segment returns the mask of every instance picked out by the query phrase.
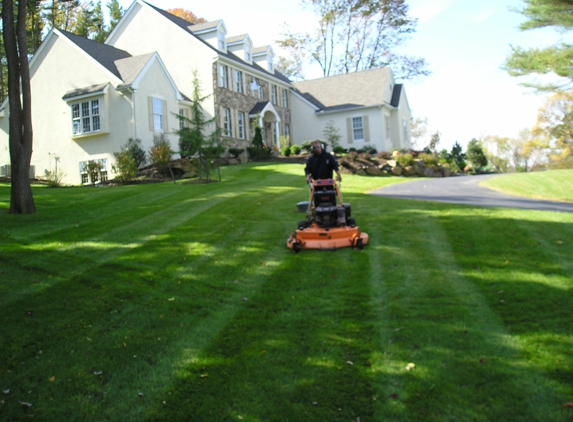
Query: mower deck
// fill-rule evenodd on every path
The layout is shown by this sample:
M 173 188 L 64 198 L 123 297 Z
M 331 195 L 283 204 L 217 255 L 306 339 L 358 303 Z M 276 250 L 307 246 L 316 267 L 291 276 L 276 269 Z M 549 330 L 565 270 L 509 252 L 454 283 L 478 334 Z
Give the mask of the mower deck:
M 321 228 L 314 224 L 309 227 L 297 230 L 287 239 L 287 247 L 295 252 L 298 252 L 303 249 L 335 250 L 340 248 L 351 247 L 362 249 L 368 242 L 368 234 L 360 232 L 359 227 L 342 226 L 344 227 Z

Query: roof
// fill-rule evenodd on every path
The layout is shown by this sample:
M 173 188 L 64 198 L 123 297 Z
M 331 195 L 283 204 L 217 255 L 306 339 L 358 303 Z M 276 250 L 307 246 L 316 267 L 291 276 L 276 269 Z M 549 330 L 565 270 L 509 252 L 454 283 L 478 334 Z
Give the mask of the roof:
M 266 53 L 271 47 L 270 45 L 266 45 L 264 46 L 256 47 L 252 49 L 252 54 L 254 55 Z
M 396 84 L 394 87 L 390 104 L 394 107 L 398 107 L 399 105 L 400 97 L 402 92 L 403 84 Z
M 199 25 L 190 25 L 189 22 L 182 19 L 164 10 L 158 8 L 146 2 L 143 2 L 147 5 L 165 17 L 169 20 L 183 29 L 195 38 L 216 52 L 221 56 L 268 75 L 272 76 L 281 81 L 290 85 L 291 81 L 286 76 L 275 70 L 274 73 L 271 73 L 255 63 L 250 64 L 229 51 L 223 52 L 217 49 L 193 33 L 193 29 Z M 262 51 L 266 51 L 270 46 L 265 46 L 263 47 L 257 47 Z M 215 22 L 209 22 L 206 24 L 212 24 Z M 252 53 L 256 50 L 254 47 Z M 218 23 L 219 21 L 214 21 Z
M 59 32 L 66 37 L 98 62 L 118 78 L 123 80 L 115 62 L 119 60 L 131 57 L 131 54 L 123 50 L 82 37 L 60 29 Z
M 106 83 L 94 85 L 88 87 L 67 91 L 61 99 L 67 100 L 66 99 L 78 97 L 83 95 L 103 92 L 106 87 L 109 83 Z
M 115 63 L 118 70 L 120 74 L 122 79 L 126 85 L 132 84 L 155 53 L 154 52 L 142 55 L 118 60 Z
M 205 22 L 193 25 L 188 22 L 187 22 L 189 31 L 194 32 L 198 32 L 217 28 L 221 22 L 221 20 L 215 20 L 217 21 Z
M 249 111 L 249 115 L 255 115 L 263 111 L 263 110 L 269 103 L 269 101 L 262 101 L 264 102 L 260 102 L 256 103 L 254 107 Z
M 246 34 L 243 34 L 234 36 L 230 37 L 227 37 L 225 40 L 227 44 L 228 45 L 233 43 L 244 42 L 244 40 L 250 35 Z
M 379 105 L 384 103 L 383 96 L 390 80 L 391 70 L 387 67 L 384 68 L 374 69 L 352 73 L 344 74 L 318 79 L 296 82 L 292 83 L 302 96 L 310 102 L 326 111 L 349 108 Z

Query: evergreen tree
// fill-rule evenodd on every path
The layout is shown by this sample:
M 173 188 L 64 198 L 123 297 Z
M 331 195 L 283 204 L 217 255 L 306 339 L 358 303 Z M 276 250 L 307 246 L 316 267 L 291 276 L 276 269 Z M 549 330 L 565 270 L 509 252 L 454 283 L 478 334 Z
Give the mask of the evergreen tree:
M 474 138 L 468 144 L 467 151 L 466 155 L 468 160 L 471 162 L 474 167 L 483 167 L 487 166 L 488 162 L 487 158 L 484 152 L 480 141 Z
M 526 49 L 519 47 L 512 47 L 512 53 L 507 59 L 505 65 L 506 70 L 512 76 L 555 75 L 565 79 L 551 83 L 524 82 L 523 86 L 532 87 L 540 91 L 555 91 L 565 88 L 569 88 L 573 83 L 573 68 L 571 64 L 573 60 L 573 45 L 561 43 L 550 47 Z M 546 27 L 553 27 L 561 31 L 571 30 L 573 26 L 573 2 L 569 0 L 523 0 L 525 7 L 519 11 L 529 19 L 519 26 L 521 30 L 529 30 Z

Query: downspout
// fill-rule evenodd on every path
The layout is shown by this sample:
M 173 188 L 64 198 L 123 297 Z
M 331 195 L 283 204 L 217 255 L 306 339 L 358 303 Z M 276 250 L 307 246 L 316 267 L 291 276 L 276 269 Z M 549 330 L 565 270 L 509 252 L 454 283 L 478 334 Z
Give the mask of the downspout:
M 137 138 L 137 133 L 136 112 L 136 104 L 135 97 L 136 89 L 132 88 L 130 88 L 130 90 L 132 94 L 132 110 L 133 130 L 133 139 L 136 140 Z

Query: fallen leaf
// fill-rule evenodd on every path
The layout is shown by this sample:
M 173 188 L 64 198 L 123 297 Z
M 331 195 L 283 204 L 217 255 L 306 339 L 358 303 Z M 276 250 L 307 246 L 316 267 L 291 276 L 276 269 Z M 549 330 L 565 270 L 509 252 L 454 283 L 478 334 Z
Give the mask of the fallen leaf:
M 573 402 L 567 402 L 569 403 L 565 403 L 564 402 L 563 407 L 573 407 Z
M 353 365 L 353 363 L 354 362 L 350 361 L 345 362 L 349 365 Z
M 405 369 L 409 371 L 411 369 L 415 367 L 415 364 L 413 363 L 409 363 L 407 364 Z
M 22 407 L 26 407 L 28 408 L 32 407 L 32 404 L 28 402 L 20 402 L 20 404 Z
M 173 301 L 176 299 L 173 297 L 171 298 L 169 298 L 168 301 Z
M 103 371 L 94 371 L 94 373 L 93 371 L 94 375 L 98 376 L 103 374 Z
M 499 292 L 498 290 L 498 294 L 500 294 L 504 292 L 504 290 L 500 290 Z
M 208 375 L 206 372 L 205 374 L 201 374 L 201 376 L 199 377 L 203 378 L 208 377 Z
M 241 299 L 244 301 L 248 301 L 248 298 L 245 297 Z
M 6 395 L 8 395 L 10 393 L 10 389 L 6 389 L 8 390 L 3 390 L 3 394 Z
M 55 380 L 55 376 L 51 376 L 49 379 L 50 382 L 54 382 Z
M 506 302 L 502 299 L 498 302 L 500 303 L 504 303 Z
M 34 314 L 34 311 L 27 311 L 26 314 L 30 316 Z
M 141 392 L 138 393 L 139 397 L 142 397 L 144 394 Z
M 91 338 L 87 337 L 87 340 L 91 342 L 93 340 Z
M 558 239 L 557 244 L 563 244 L 563 241 L 559 240 Z

